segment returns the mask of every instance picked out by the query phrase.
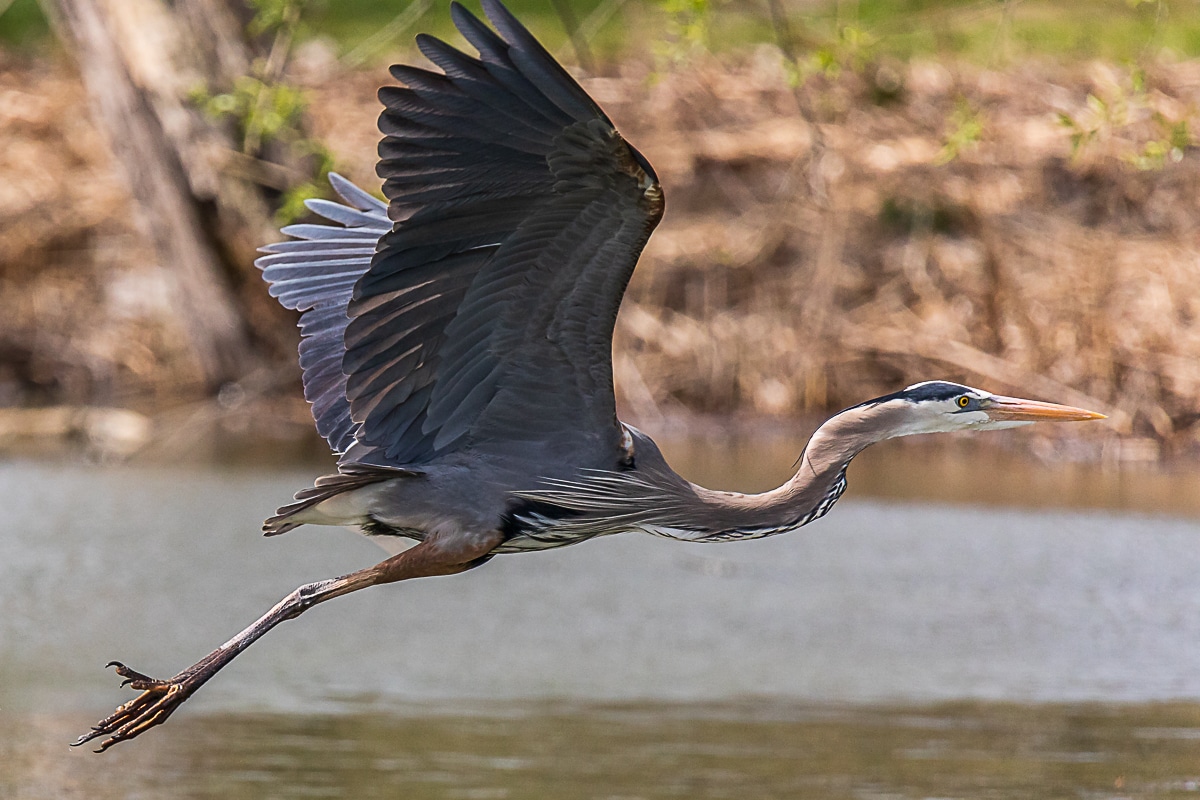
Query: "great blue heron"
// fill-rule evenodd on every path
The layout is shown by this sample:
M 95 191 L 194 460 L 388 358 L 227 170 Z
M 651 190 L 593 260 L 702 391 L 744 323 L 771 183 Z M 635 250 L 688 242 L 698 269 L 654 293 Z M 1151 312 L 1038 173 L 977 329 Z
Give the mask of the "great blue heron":
M 390 72 L 407 87 L 383 87 L 379 165 L 386 205 L 334 174 L 330 181 L 346 204 L 313 200 L 310 209 L 335 224 L 285 227 L 294 240 L 268 246 L 258 264 L 281 304 L 301 312 L 300 364 L 317 428 L 340 457 L 337 474 L 320 478 L 263 524 L 268 536 L 308 523 L 356 527 L 394 554 L 374 567 L 297 588 L 251 626 L 172 679 L 155 680 L 114 661 L 110 664 L 140 694 L 75 742 L 104 738 L 100 751 L 158 725 L 205 682 L 271 628 L 326 600 L 378 584 L 467 571 L 502 553 L 542 550 L 628 530 L 703 542 L 758 538 L 792 531 L 824 515 L 844 492 L 847 465 L 863 448 L 885 439 L 914 434 L 1009 427 L 1039 420 L 1087 420 L 1104 416 L 1084 409 L 1001 396 L 947 381 L 924 382 L 852 407 L 824 422 L 806 445 L 794 477 L 775 490 L 755 495 L 702 489 L 674 473 L 649 437 L 616 418 L 610 346 L 618 307 L 642 247 L 664 212 L 663 192 L 648 161 L 622 138 L 603 111 L 498 0 L 482 0 L 495 32 L 455 2 L 453 23 L 480 54 L 473 58 L 430 36 L 417 37 L 419 48 L 442 72 L 397 65 Z

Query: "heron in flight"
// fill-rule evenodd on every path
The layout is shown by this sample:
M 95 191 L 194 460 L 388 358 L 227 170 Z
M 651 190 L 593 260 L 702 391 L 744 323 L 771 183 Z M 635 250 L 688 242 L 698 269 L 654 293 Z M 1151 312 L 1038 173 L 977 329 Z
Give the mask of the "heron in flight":
M 648 160 L 623 139 L 605 113 L 498 0 L 482 0 L 491 28 L 456 2 L 452 21 L 479 56 L 468 55 L 429 35 L 416 38 L 420 50 L 440 71 L 395 65 L 390 72 L 403 86 L 383 87 L 378 169 L 386 204 L 334 174 L 329 179 L 344 203 L 315 200 L 308 207 L 331 224 L 297 224 L 282 230 L 294 239 L 268 246 L 258 263 L 274 297 L 301 315 L 300 365 L 317 429 L 340 456 L 337 474 L 320 478 L 263 524 L 268 536 L 308 523 L 355 527 L 387 549 L 391 557 L 369 568 L 299 587 L 244 631 L 169 680 L 153 679 L 115 661 L 117 673 L 139 694 L 79 738 L 77 744 L 103 737 L 100 751 L 155 727 L 243 650 L 276 626 L 327 600 L 376 585 L 468 571 L 499 554 L 542 550 L 633 530 L 697 543 L 749 539 L 790 532 L 825 515 L 844 492 L 850 459 L 875 442 L 913 434 L 1005 428 L 1041 420 L 1088 420 L 1104 416 L 1084 409 L 1002 396 L 946 381 L 927 381 L 846 409 L 825 422 L 809 439 L 791 480 L 762 495 L 715 491 L 692 484 L 672 470 L 650 437 L 617 419 L 610 348 L 618 307 L 642 248 L 664 212 L 664 193 Z

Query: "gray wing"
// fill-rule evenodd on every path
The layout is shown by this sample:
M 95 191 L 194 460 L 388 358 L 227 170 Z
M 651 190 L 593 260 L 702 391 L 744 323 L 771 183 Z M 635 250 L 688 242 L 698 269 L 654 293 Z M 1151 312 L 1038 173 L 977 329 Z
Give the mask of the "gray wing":
M 386 205 L 333 172 L 329 174 L 330 183 L 348 206 L 320 199 L 306 202 L 310 211 L 338 225 L 303 224 L 284 227 L 281 232 L 297 239 L 263 246 L 264 255 L 255 262 L 270 286 L 270 293 L 287 308 L 301 311 L 300 327 L 302 336 L 299 351 L 306 400 L 310 402 L 318 430 L 336 452 L 344 452 L 353 442 L 356 429 L 346 391 L 346 376 L 342 370 L 345 330 L 350 321 L 346 312 L 355 284 L 369 268 L 379 239 L 392 228 Z
M 379 167 L 395 228 L 382 237 L 370 268 L 354 285 L 341 364 L 355 439 L 342 461 L 391 465 L 419 464 L 461 447 L 513 449 L 556 441 L 618 442 L 620 438 L 612 390 L 611 339 L 618 306 L 641 249 L 663 212 L 662 194 L 649 163 L 622 139 L 604 113 L 498 1 L 484 0 L 483 6 L 498 35 L 456 3 L 452 7 L 453 22 L 480 54 L 473 58 L 430 36 L 417 37 L 420 49 L 443 73 L 398 65 L 391 73 L 407 87 L 384 87 Z

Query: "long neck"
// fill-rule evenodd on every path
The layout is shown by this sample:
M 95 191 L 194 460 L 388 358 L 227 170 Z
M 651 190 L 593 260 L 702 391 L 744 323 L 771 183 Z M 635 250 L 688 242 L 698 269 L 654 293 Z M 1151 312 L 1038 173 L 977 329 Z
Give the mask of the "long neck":
M 797 472 L 780 490 L 800 495 L 810 495 L 827 486 L 843 473 L 848 463 L 865 448 L 886 438 L 878 433 L 879 427 L 873 424 L 874 415 L 864 415 L 858 407 L 832 417 L 814 432 L 802 454 Z
M 523 500 L 567 510 L 567 514 L 534 513 L 521 518 L 535 531 L 553 546 L 582 538 L 638 529 L 672 538 L 694 541 L 721 541 L 768 536 L 792 530 L 824 514 L 845 488 L 844 473 L 847 463 L 864 448 L 884 438 L 877 431 L 890 429 L 879 417 L 881 412 L 870 406 L 857 406 L 830 419 L 813 434 L 802 456 L 797 473 L 782 486 L 759 495 L 711 490 L 691 483 L 672 470 L 651 438 L 630 427 L 637 468 L 623 472 L 599 472 L 571 481 L 554 481 L 548 488 L 518 493 Z
M 739 538 L 755 538 L 786 531 L 807 523 L 826 513 L 845 488 L 845 469 L 851 459 L 868 446 L 883 439 L 873 410 L 856 407 L 831 418 L 812 435 L 801 457 L 797 472 L 779 488 L 760 494 L 746 494 L 716 491 L 689 485 L 699 503 L 697 519 L 708 518 L 710 527 L 717 528 L 719 532 L 691 537 L 700 540 L 721 540 Z

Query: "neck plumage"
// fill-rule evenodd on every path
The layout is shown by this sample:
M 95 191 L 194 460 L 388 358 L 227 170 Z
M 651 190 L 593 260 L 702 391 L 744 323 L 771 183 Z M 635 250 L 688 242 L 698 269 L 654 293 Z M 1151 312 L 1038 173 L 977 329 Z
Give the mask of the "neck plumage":
M 844 491 L 846 467 L 853 458 L 865 448 L 887 437 L 877 432 L 888 428 L 878 424 L 877 415 L 888 413 L 889 409 L 860 406 L 830 418 L 812 435 L 801 457 L 797 473 L 780 487 L 760 494 L 746 494 L 708 490 L 694 485 L 690 486 L 701 506 L 700 516 L 707 516 L 719 531 L 687 538 L 701 541 L 719 541 L 767 536 L 792 530 L 823 516 Z
M 857 406 L 831 418 L 814 433 L 801 457 L 798 472 L 782 486 L 759 495 L 711 490 L 691 483 L 672 470 L 651 438 L 626 425 L 632 439 L 636 468 L 625 471 L 596 471 L 572 480 L 547 480 L 543 488 L 515 493 L 518 498 L 545 508 L 518 510 L 516 516 L 526 538 L 535 542 L 528 547 L 551 547 L 587 538 L 635 529 L 680 540 L 712 542 L 764 537 L 793 530 L 825 514 L 845 489 L 845 468 L 851 459 L 869 445 L 888 437 L 877 432 L 895 428 L 878 417 L 891 412 L 884 406 Z M 546 507 L 561 510 L 546 514 Z

